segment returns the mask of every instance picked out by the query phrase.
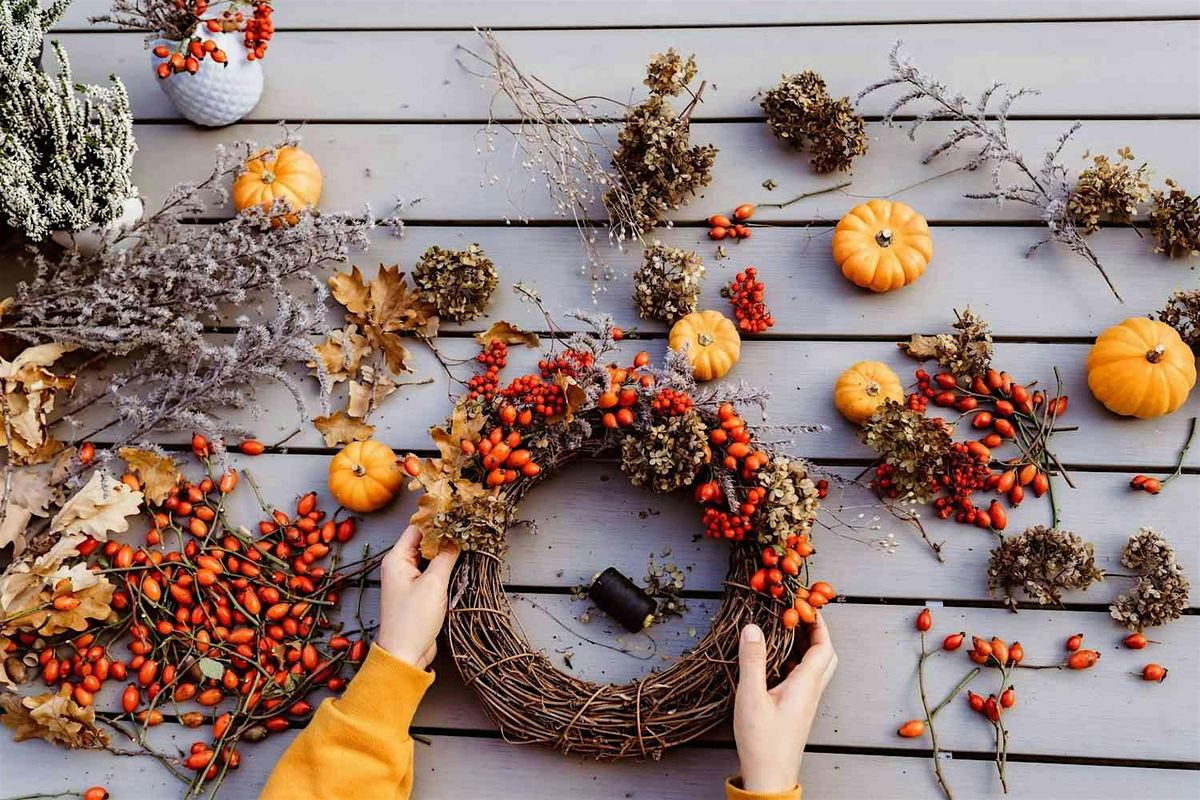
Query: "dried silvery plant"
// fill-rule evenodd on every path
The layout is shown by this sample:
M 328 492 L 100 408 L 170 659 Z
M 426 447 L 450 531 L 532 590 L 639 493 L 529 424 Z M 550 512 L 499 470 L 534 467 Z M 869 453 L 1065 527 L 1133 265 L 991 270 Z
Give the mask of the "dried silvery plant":
M 808 150 L 813 168 L 818 172 L 849 171 L 856 157 L 865 153 L 868 147 L 864 119 L 856 113 L 848 96 L 835 100 L 828 92 L 825 81 L 815 71 L 807 70 L 802 73 L 784 76 L 778 85 L 764 93 L 761 102 L 768 126 L 774 135 L 798 150 Z
M 885 113 L 883 120 L 888 125 L 897 125 L 896 116 L 916 103 L 928 104 L 907 126 L 910 140 L 925 122 L 946 120 L 956 124 L 948 136 L 922 159 L 927 164 L 942 154 L 968 144 L 978 148 L 962 169 L 973 170 L 989 166 L 992 187 L 989 191 L 966 194 L 969 198 L 990 199 L 1000 203 L 1009 200 L 1024 203 L 1038 210 L 1049 229 L 1048 237 L 1029 248 L 1027 256 L 1048 241 L 1060 242 L 1098 269 L 1116 298 L 1121 299 L 1098 258 L 1085 241 L 1070 206 L 1075 184 L 1069 179 L 1069 172 L 1059 159 L 1064 146 L 1081 124 L 1077 122 L 1059 136 L 1053 148 L 1044 155 L 1039 166 L 1032 166 L 1010 141 L 1007 121 L 1013 102 L 1022 96 L 1037 93 L 1030 89 L 1007 90 L 1001 83 L 992 84 L 975 102 L 951 90 L 936 78 L 918 69 L 897 42 L 889 56 L 892 75 L 861 90 L 857 99 L 884 88 L 898 86 L 904 92 Z M 1011 180 L 1005 176 L 1006 167 L 1017 175 Z M 991 101 L 1000 98 L 993 109 Z
M 130 179 L 135 146 L 130 107 L 124 87 L 114 75 L 108 87 L 77 84 L 73 79 L 67 53 L 57 42 L 51 43 L 59 66 L 57 74 L 49 74 L 40 67 L 44 34 L 64 13 L 70 0 L 59 0 L 43 10 L 37 0 L 0 0 L 0 223 L 20 230 L 36 242 L 59 230 L 70 233 L 112 223 L 123 213 L 125 202 L 138 194 Z

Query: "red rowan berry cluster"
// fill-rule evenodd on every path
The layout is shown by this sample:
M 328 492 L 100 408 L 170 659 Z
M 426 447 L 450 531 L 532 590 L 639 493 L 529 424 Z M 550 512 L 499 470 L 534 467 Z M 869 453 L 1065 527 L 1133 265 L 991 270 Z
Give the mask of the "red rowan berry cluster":
M 478 363 L 486 367 L 485 372 L 472 376 L 468 382 L 468 398 L 473 399 L 481 398 L 490 399 L 494 397 L 499 387 L 499 371 L 507 366 L 507 356 L 508 348 L 505 342 L 498 340 L 493 340 L 474 358 Z
M 540 360 L 538 364 L 542 378 L 548 378 L 557 373 L 572 377 L 576 377 L 581 370 L 591 367 L 594 363 L 594 354 L 590 352 L 584 352 L 568 349 L 558 356 Z
M 651 404 L 652 411 L 661 416 L 679 416 L 690 412 L 693 407 L 693 400 L 686 392 L 665 388 L 658 392 Z
M 709 538 L 726 539 L 741 542 L 752 529 L 751 523 L 748 517 L 713 508 L 706 508 L 702 516 L 702 521 L 705 531 L 705 536 Z
M 547 382 L 536 375 L 524 375 L 513 380 L 500 394 L 516 404 L 531 409 L 535 414 L 546 417 L 553 417 L 566 412 L 566 401 L 562 388 L 555 384 Z
M 757 270 L 752 265 L 736 275 L 730 285 L 722 293 L 730 299 L 739 330 L 748 333 L 760 333 L 772 327 L 775 322 L 764 302 L 765 285 L 757 278 Z
M 255 3 L 253 16 L 245 22 L 244 33 L 244 44 L 247 50 L 247 60 L 253 61 L 264 57 L 268 44 L 274 33 L 274 27 L 272 18 L 273 8 L 269 3 Z

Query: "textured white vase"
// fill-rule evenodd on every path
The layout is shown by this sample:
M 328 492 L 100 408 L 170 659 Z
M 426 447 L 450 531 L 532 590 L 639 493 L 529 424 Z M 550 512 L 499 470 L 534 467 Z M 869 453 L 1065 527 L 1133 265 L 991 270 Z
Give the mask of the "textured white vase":
M 195 33 L 202 39 L 211 39 L 229 56 L 224 66 L 205 58 L 197 74 L 179 73 L 158 81 L 161 89 L 165 92 L 181 115 L 197 125 L 216 127 L 234 123 L 246 116 L 257 104 L 262 95 L 264 80 L 261 60 L 248 61 L 242 34 L 237 32 L 212 33 L 201 27 Z M 159 44 L 165 44 L 173 53 L 179 44 L 175 41 L 155 40 L 150 43 L 152 49 Z M 167 60 L 150 54 L 155 67 Z
M 95 226 L 86 230 L 72 233 L 65 231 L 56 231 L 52 233 L 52 240 L 67 249 L 74 249 L 86 256 L 94 255 L 104 243 L 113 241 L 123 232 L 141 220 L 144 212 L 144 206 L 140 197 L 134 196 L 123 201 L 122 212 L 118 218 L 105 227 Z

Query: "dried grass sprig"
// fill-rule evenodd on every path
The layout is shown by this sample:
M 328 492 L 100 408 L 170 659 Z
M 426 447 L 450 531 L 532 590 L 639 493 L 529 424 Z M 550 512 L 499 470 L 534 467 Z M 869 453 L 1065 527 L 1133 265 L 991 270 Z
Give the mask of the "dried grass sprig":
M 904 92 L 889 108 L 883 118 L 884 124 L 897 125 L 896 116 L 902 112 L 911 113 L 911 105 L 919 103 L 927 105 L 907 126 L 909 138 L 915 140 L 915 132 L 928 121 L 948 121 L 956 124 L 950 134 L 924 157 L 923 163 L 928 163 L 946 152 L 966 146 L 978 147 L 963 168 L 970 171 L 989 166 L 992 187 L 989 191 L 965 194 L 968 198 L 993 200 L 999 204 L 1009 200 L 1023 203 L 1037 209 L 1049 230 L 1048 236 L 1028 249 L 1027 257 L 1048 241 L 1057 241 L 1098 269 L 1117 300 L 1121 298 L 1099 259 L 1084 239 L 1071 208 L 1074 185 L 1067 169 L 1060 161 L 1062 150 L 1081 124 L 1076 122 L 1060 135 L 1043 157 L 1040 166 L 1032 166 L 1010 140 L 1007 123 L 1013 102 L 1038 91 L 1025 88 L 1011 90 L 995 82 L 973 101 L 916 67 L 898 40 L 889 54 L 892 75 L 861 90 L 856 101 L 883 88 L 900 87 Z M 1015 180 L 1004 176 L 1006 166 L 1017 171 Z

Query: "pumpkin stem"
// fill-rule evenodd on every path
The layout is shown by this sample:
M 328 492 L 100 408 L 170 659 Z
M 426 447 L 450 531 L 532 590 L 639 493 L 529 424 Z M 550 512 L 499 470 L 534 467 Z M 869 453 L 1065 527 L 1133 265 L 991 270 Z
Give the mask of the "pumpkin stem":
M 698 344 L 703 347 L 711 346 L 715 340 L 711 334 L 702 332 L 698 334 Z
M 1146 353 L 1146 360 L 1151 363 L 1156 363 L 1160 362 L 1165 352 L 1165 345 L 1160 343 L 1151 350 Z
M 865 386 L 865 391 L 868 396 L 875 397 L 880 393 L 881 387 L 879 383 L 872 381 Z
M 276 179 L 275 173 L 269 170 L 263 170 L 261 178 L 262 182 L 266 184 L 272 184 Z
M 875 235 L 875 240 L 879 246 L 886 248 L 892 244 L 894 237 L 892 230 L 889 228 L 884 228 Z
M 364 476 L 367 471 L 365 467 L 360 463 L 357 463 L 352 466 L 352 471 L 355 476 L 360 478 Z

